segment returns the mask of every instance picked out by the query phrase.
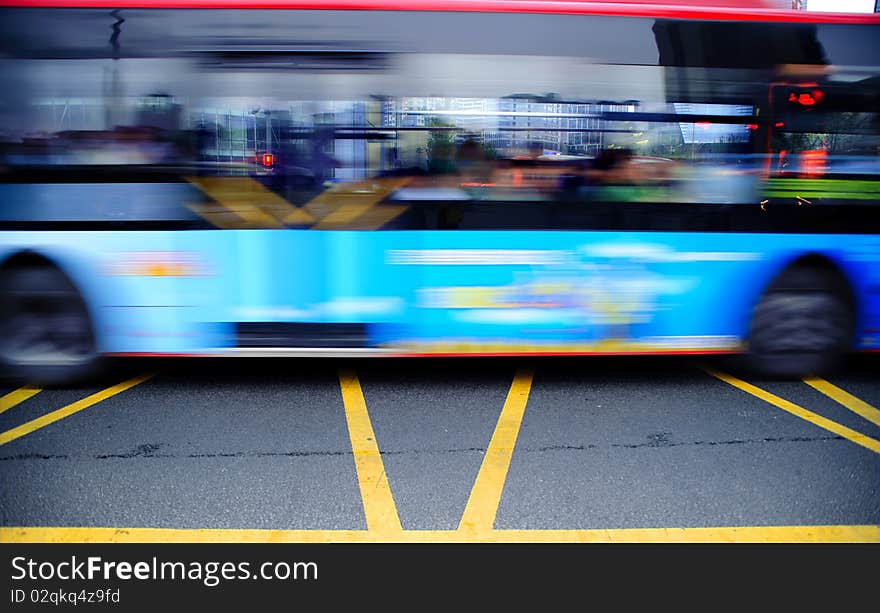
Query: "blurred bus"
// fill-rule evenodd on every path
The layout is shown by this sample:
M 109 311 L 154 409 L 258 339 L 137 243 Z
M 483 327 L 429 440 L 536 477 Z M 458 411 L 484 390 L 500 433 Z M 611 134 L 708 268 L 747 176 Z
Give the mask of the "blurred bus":
M 385 2 L 272 2 L 272 9 L 227 1 L 106 3 L 4 0 L 0 5 L 0 357 L 5 376 L 46 384 L 84 378 L 109 356 L 391 356 L 742 353 L 760 373 L 784 377 L 826 372 L 853 350 L 880 350 L 880 29 L 880 17 L 774 10 L 506 0 Z

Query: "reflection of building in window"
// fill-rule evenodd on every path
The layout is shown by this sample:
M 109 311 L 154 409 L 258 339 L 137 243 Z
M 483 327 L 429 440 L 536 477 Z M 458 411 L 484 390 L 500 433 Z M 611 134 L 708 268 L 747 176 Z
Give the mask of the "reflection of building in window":
M 706 122 L 678 123 L 684 144 L 708 144 L 742 142 L 748 142 L 750 137 L 748 127 L 744 124 L 728 124 Z M 674 103 L 675 113 L 691 115 L 749 116 L 753 113 L 751 105 L 708 104 Z
M 63 98 L 44 98 L 36 101 L 33 108 L 34 113 L 29 119 L 30 131 L 50 133 L 69 130 L 98 130 L 105 129 L 104 118 L 104 102 L 102 98 L 96 97 L 65 97 Z
M 478 138 L 482 144 L 502 157 L 525 155 L 534 150 L 572 155 L 595 155 L 608 145 L 607 124 L 599 115 L 608 111 L 625 112 L 637 110 L 637 105 L 630 103 L 571 102 L 536 98 L 532 96 L 517 95 L 498 99 L 470 98 L 412 97 L 383 100 L 381 106 L 381 127 L 402 129 L 396 135 L 396 141 L 392 146 L 400 166 L 425 166 L 430 137 L 428 133 L 446 129 L 455 130 L 454 140 L 458 144 L 469 138 Z M 427 128 L 421 133 L 417 128 Z
M 136 113 L 135 126 L 149 127 L 167 131 L 175 131 L 181 129 L 182 107 L 170 95 L 163 93 L 155 93 L 138 99 L 136 106 Z
M 258 152 L 272 152 L 279 139 L 279 127 L 290 123 L 290 112 L 282 110 L 267 112 L 261 110 L 255 113 L 252 105 L 245 103 L 220 107 L 221 101 L 214 102 L 208 101 L 203 108 L 190 110 L 188 127 L 195 129 L 200 127 L 210 132 L 210 138 L 205 138 L 202 147 L 201 156 L 208 161 L 246 163 L 251 161 Z
M 513 153 L 526 150 L 537 143 L 545 150 L 575 155 L 595 155 L 606 146 L 605 122 L 597 116 L 602 112 L 613 111 L 625 112 L 635 110 L 632 104 L 595 103 L 585 102 L 581 103 L 546 101 L 514 96 L 499 100 L 499 109 L 502 113 L 499 119 L 499 133 L 491 137 L 495 146 L 499 151 Z

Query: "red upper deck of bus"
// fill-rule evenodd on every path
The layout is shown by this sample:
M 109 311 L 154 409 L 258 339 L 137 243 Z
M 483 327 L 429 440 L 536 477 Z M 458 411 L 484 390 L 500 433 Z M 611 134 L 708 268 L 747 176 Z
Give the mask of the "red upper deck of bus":
M 669 0 L 617 0 L 613 2 L 583 0 L 122 0 L 0 0 L 0 7 L 63 8 L 117 8 L 238 9 L 360 10 L 392 11 L 504 12 L 509 13 L 583 14 L 681 19 L 765 21 L 774 22 L 846 23 L 880 24 L 880 14 L 812 12 L 786 9 L 783 0 L 702 0 L 698 3 Z

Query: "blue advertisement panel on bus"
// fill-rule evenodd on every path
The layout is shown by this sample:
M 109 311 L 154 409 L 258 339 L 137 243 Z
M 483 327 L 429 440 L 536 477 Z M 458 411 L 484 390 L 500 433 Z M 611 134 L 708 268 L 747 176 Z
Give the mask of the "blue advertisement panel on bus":
M 861 299 L 857 320 L 856 348 L 880 348 L 880 260 L 880 239 L 874 236 L 599 232 L 408 232 L 252 230 L 244 231 L 0 233 L 1 259 L 19 243 L 31 250 L 36 245 L 81 287 L 94 319 L 100 351 L 110 353 L 208 354 L 237 347 L 237 327 L 249 323 L 362 324 L 364 335 L 358 347 L 390 349 L 393 353 L 617 353 L 683 351 L 736 351 L 742 348 L 752 311 L 767 284 L 794 259 L 808 253 L 822 255 L 839 266 Z M 294 335 L 280 345 L 297 346 Z

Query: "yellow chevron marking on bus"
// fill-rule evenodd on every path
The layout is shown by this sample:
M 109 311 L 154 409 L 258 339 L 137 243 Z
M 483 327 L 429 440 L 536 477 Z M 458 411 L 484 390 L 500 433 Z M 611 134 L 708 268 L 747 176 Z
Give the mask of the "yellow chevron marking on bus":
M 460 522 L 459 529 L 474 533 L 489 532 L 493 527 L 510 463 L 513 453 L 533 380 L 534 372 L 530 369 L 520 369 L 516 374 L 509 391 Z
M 47 414 L 0 434 L 0 446 L 87 408 L 135 386 L 153 377 L 155 373 L 149 373 L 132 378 Z
M 355 202 L 346 202 L 342 201 L 338 207 L 320 221 L 317 226 L 320 229 L 337 228 L 348 227 L 352 221 L 373 207 L 373 203 Z
M 880 543 L 880 525 L 820 525 L 816 526 L 700 527 L 564 530 L 493 530 L 476 534 L 459 531 L 406 530 L 394 533 L 354 530 L 203 529 L 126 528 L 106 527 L 0 527 L 0 543 L 301 543 L 399 542 L 420 543 L 461 543 L 472 542 L 533 543 L 569 542 L 588 543 L 870 543 Z
M 189 206 L 192 210 L 220 228 L 280 228 L 286 225 L 304 225 L 313 223 L 315 219 L 311 214 L 294 206 L 250 177 L 188 177 L 187 180 L 216 202 L 221 208 L 207 204 L 194 204 Z M 223 210 L 230 212 L 235 217 L 223 216 Z
M 28 386 L 23 386 L 18 389 L 8 393 L 2 397 L 0 397 L 0 414 L 23 402 L 41 391 L 41 388 L 39 388 Z
M 850 410 L 876 425 L 880 425 L 880 410 L 867 403 L 829 382 L 819 377 L 808 377 L 803 379 L 803 381 L 821 393 L 829 397 Z
M 372 207 L 353 221 L 350 228 L 360 230 L 370 230 L 380 228 L 407 211 L 410 207 L 406 205 L 389 205 L 387 204 L 380 207 Z
M 713 369 L 706 366 L 699 365 L 698 367 L 708 374 L 722 381 L 727 383 L 813 424 L 870 450 L 876 453 L 880 453 L 880 441 L 874 439 L 819 415 L 733 376 Z
M 292 207 L 294 209 L 284 214 L 282 219 L 287 225 L 305 226 L 313 224 L 315 221 L 314 217 L 306 211 L 300 208 Z
M 212 199 L 212 203 L 190 203 L 188 208 L 217 227 L 227 229 L 254 228 L 280 228 L 290 226 L 310 226 L 319 229 L 376 229 L 397 217 L 410 207 L 404 205 L 387 205 L 380 208 L 378 204 L 395 190 L 411 181 L 410 177 L 381 178 L 353 183 L 342 183 L 334 185 L 309 201 L 302 208 L 294 206 L 250 177 L 188 177 L 189 181 Z
M 392 178 L 380 178 L 353 183 L 336 184 L 307 203 L 304 208 L 320 220 L 315 227 L 319 229 L 335 229 L 348 228 L 354 225 L 361 229 L 374 229 L 380 226 L 357 223 L 361 217 L 368 213 L 395 190 L 411 181 L 411 177 L 396 177 Z M 396 213 L 392 218 L 398 215 L 408 208 L 403 205 L 392 205 Z M 381 221 L 382 216 L 378 216 L 377 221 Z
M 353 371 L 340 371 L 339 378 L 345 412 L 367 526 L 369 530 L 384 534 L 401 532 L 402 528 L 367 409 L 358 377 Z
M 247 227 L 242 223 L 242 219 L 235 213 L 217 204 L 188 203 L 186 207 L 216 227 L 222 229 L 237 229 Z

